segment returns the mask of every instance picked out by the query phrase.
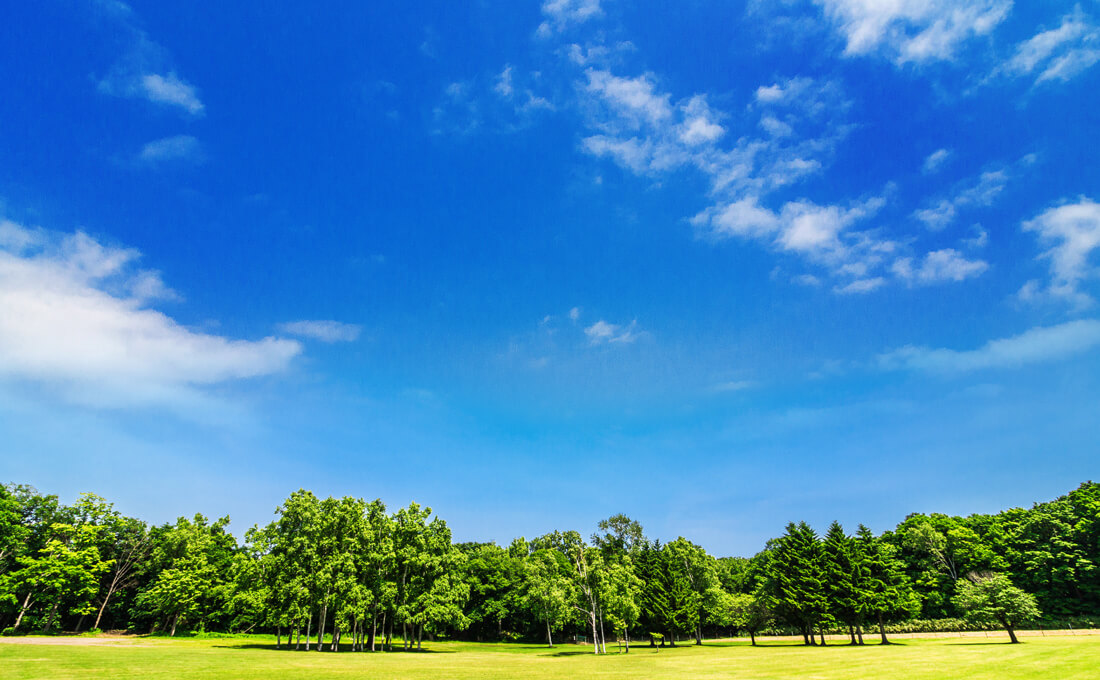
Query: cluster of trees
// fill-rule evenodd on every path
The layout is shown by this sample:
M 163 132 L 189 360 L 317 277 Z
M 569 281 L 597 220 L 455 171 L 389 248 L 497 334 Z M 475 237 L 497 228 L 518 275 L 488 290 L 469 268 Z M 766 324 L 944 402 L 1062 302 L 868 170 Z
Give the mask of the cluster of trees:
M 793 523 L 753 558 L 716 558 L 683 537 L 666 543 L 647 539 L 640 524 L 620 514 L 603 521 L 589 538 L 570 530 L 500 546 L 494 543 L 455 543 L 445 522 L 415 503 L 390 514 L 380 500 L 320 498 L 300 490 L 280 504 L 273 523 L 248 530 L 242 543 L 227 530 L 228 517 L 212 522 L 201 515 L 156 527 L 123 515 L 101 497 L 85 493 L 70 507 L 25 485 L 0 486 L 0 628 L 10 632 L 122 628 L 175 634 L 179 629 L 274 633 L 278 645 L 299 649 L 368 651 L 419 648 L 423 637 L 447 636 L 476 640 L 543 639 L 549 646 L 562 637 L 591 642 L 594 653 L 606 653 L 608 636 L 627 652 L 632 640 L 660 646 L 725 633 L 796 632 L 809 644 L 825 643 L 825 632 L 845 631 L 853 644 L 862 644 L 864 626 L 873 626 L 887 643 L 885 624 L 914 618 L 968 617 L 1006 628 L 1015 642 L 1014 627 L 1041 615 L 1064 617 L 1100 614 L 1100 485 L 1089 482 L 1056 501 L 988 516 L 913 515 L 878 537 L 862 526 L 851 536 L 835 521 L 821 537 L 807 523 Z

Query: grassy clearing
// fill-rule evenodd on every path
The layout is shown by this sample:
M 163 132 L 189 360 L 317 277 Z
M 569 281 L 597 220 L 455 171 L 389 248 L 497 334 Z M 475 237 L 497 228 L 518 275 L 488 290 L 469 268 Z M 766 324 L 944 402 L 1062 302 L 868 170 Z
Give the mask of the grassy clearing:
M 879 677 L 903 680 L 965 678 L 976 680 L 1047 678 L 1061 680 L 1095 678 L 1100 664 L 1100 637 L 1029 637 L 1024 644 L 1012 645 L 995 638 L 910 639 L 888 646 L 806 648 L 789 642 L 769 642 L 755 649 L 743 641 L 710 642 L 701 647 L 684 646 L 673 649 L 634 648 L 629 655 L 592 656 L 590 648 L 566 645 L 555 648 L 519 644 L 431 643 L 422 653 L 311 653 L 274 650 L 273 641 L 265 637 L 194 639 L 139 638 L 122 640 L 90 639 L 91 644 L 59 644 L 47 639 L 0 643 L 0 677 L 8 680 L 38 678 L 64 679 L 115 678 L 401 678 L 694 678 L 803 678 L 826 679 Z

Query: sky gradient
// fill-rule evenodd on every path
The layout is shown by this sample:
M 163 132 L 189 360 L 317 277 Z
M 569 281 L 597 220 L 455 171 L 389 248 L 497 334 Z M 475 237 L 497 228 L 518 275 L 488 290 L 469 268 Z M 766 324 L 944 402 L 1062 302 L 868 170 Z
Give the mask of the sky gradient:
M 463 540 L 508 540 L 558 529 L 593 530 L 598 519 L 623 511 L 663 541 L 683 535 L 717 554 L 753 554 L 790 520 L 887 530 L 912 511 L 990 512 L 1052 498 L 1095 476 L 1100 455 L 1100 163 L 1100 1 L 1015 3 L 1009 0 L 624 3 L 608 0 L 402 3 L 167 3 L 61 0 L 15 5 L 0 30 L 0 477 L 72 499 L 81 491 L 99 492 L 127 513 L 160 523 L 184 514 L 231 515 L 236 533 L 260 522 L 293 490 L 429 504 Z

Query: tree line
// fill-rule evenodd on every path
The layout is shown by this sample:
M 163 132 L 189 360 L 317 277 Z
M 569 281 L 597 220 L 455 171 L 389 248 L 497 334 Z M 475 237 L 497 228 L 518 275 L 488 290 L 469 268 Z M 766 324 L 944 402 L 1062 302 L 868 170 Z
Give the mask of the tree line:
M 118 629 L 174 635 L 181 630 L 272 634 L 278 647 L 305 650 L 418 650 L 426 636 L 475 640 L 584 641 L 598 654 L 608 652 L 608 640 L 625 652 L 632 644 L 669 645 L 729 634 L 793 633 L 807 644 L 826 644 L 826 633 L 843 633 L 856 645 L 870 629 L 886 644 L 889 625 L 916 619 L 965 618 L 1006 629 L 1014 643 L 1016 626 L 1036 620 L 1100 615 L 1100 485 L 1089 482 L 1053 501 L 991 515 L 914 514 L 878 537 L 861 524 L 853 534 L 834 521 L 820 537 L 807 522 L 792 523 L 753 557 L 715 557 L 683 537 L 665 543 L 647 538 L 639 523 L 621 514 L 602 521 L 588 538 L 575 531 L 557 531 L 531 539 L 517 538 L 506 547 L 491 543 L 455 543 L 446 522 L 415 502 L 391 513 L 380 500 L 321 497 L 300 489 L 278 506 L 273 523 L 248 529 L 241 541 L 227 530 L 229 517 L 211 521 L 200 514 L 157 527 L 123 515 L 101 497 L 84 493 L 70 506 L 27 485 L 0 485 L 0 629 L 6 634 L 40 631 Z

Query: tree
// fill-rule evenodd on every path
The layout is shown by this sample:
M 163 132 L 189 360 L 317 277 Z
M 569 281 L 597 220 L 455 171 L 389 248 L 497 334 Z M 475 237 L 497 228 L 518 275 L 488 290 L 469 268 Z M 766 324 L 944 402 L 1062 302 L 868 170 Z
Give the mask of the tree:
M 866 526 L 860 524 L 854 544 L 860 556 L 859 561 L 862 577 L 858 591 L 859 621 L 865 616 L 872 616 L 877 620 L 882 644 L 890 644 L 884 627 L 885 619 L 902 616 L 911 616 L 919 609 L 920 604 L 904 572 L 904 565 L 896 556 L 894 546 L 874 537 Z
M 203 629 L 208 622 L 219 623 L 229 615 L 230 587 L 234 563 L 238 550 L 235 538 L 227 532 L 228 516 L 211 523 L 199 513 L 191 520 L 181 517 L 174 525 L 163 527 L 155 541 L 152 560 L 157 566 L 156 575 L 150 584 L 139 593 L 135 606 L 160 620 L 174 636 L 179 624 L 196 624 Z
M 778 618 L 801 631 L 806 645 L 816 644 L 813 638 L 816 626 L 827 616 L 828 608 L 825 585 L 822 574 L 822 549 L 815 532 L 804 522 L 788 524 L 785 535 L 773 542 L 765 565 L 766 575 L 765 591 L 768 598 L 768 605 Z
M 823 571 L 830 611 L 834 619 L 848 626 L 851 644 L 857 645 L 856 630 L 860 623 L 861 613 L 860 589 L 863 584 L 866 566 L 856 543 L 847 536 L 839 522 L 833 521 L 823 540 Z
M 1009 635 L 1011 643 L 1019 643 L 1015 633 L 1015 628 L 1022 623 L 1038 618 L 1040 612 L 1034 596 L 1013 585 L 1006 575 L 999 573 L 970 573 L 966 578 L 958 581 L 954 604 L 966 614 L 967 618 L 982 622 L 995 622 L 1005 628 Z
M 564 556 L 558 551 L 544 548 L 532 552 L 525 562 L 526 604 L 545 625 L 548 646 L 553 647 L 553 631 L 558 630 L 571 619 L 571 583 L 569 576 L 570 565 Z
M 665 545 L 664 551 L 673 582 L 677 605 L 676 619 L 682 628 L 693 633 L 697 646 L 702 644 L 702 626 L 704 619 L 704 611 L 709 605 L 713 605 L 719 585 L 713 559 L 699 546 L 692 543 L 683 537 L 679 538 Z
M 12 577 L 28 595 L 12 628 L 18 629 L 28 609 L 37 601 L 49 607 L 43 630 L 50 630 L 58 615 L 64 610 L 83 615 L 94 609 L 91 601 L 98 589 L 98 578 L 110 564 L 102 560 L 96 545 L 100 527 L 90 525 L 76 526 L 60 523 L 51 525 L 51 540 L 35 555 L 27 555 L 19 559 L 22 568 Z
M 764 596 L 745 593 L 731 593 L 722 591 L 717 595 L 718 601 L 712 614 L 712 622 L 722 626 L 732 627 L 749 633 L 752 646 L 756 645 L 755 636 L 757 632 L 767 625 L 771 619 L 771 614 Z
M 640 551 L 636 559 L 636 571 L 643 584 L 639 595 L 640 613 L 640 622 L 650 636 L 650 645 L 655 647 L 658 636 L 663 647 L 665 634 L 674 645 L 674 638 L 670 635 L 675 625 L 670 592 L 671 587 L 671 579 L 664 560 L 662 546 L 658 541 L 650 545 L 645 545 Z

